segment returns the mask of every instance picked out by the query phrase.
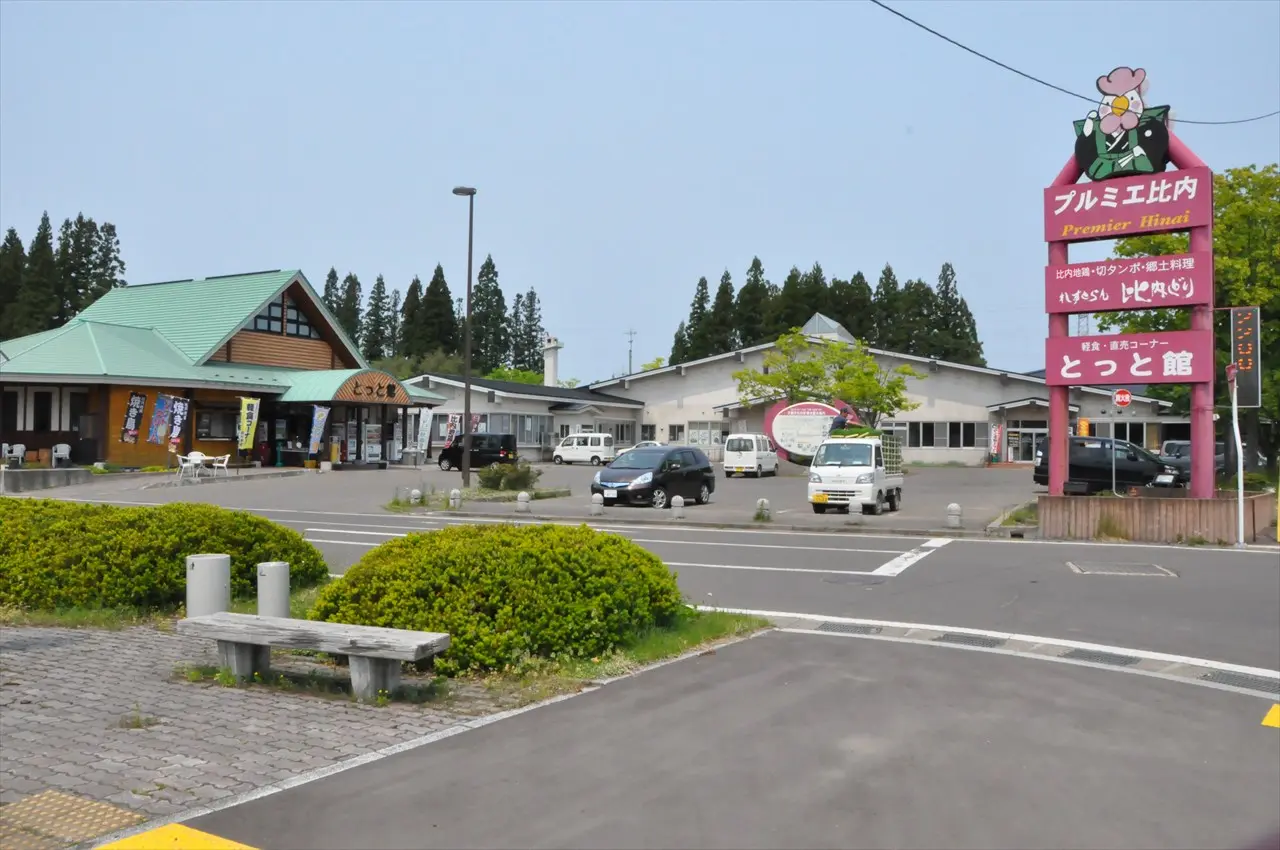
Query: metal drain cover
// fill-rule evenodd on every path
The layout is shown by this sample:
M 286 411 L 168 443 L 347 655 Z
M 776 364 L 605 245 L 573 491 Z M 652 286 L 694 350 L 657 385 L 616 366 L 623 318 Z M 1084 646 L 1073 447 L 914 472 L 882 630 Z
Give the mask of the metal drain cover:
M 1058 657 L 1115 666 L 1131 666 L 1139 662 L 1139 657 L 1122 655 L 1085 649 L 1075 648 Z
M 1172 577 L 1177 577 L 1177 573 L 1159 565 L 1150 563 L 1128 562 L 1079 562 L 1067 561 L 1066 565 L 1075 573 L 1083 575 Z
M 829 622 L 823 622 L 817 627 L 817 631 L 858 635 L 870 635 L 881 634 L 882 628 L 865 625 L 841 623 Z
M 1202 681 L 1205 681 L 1274 694 L 1280 697 L 1280 679 L 1274 679 L 1227 671 L 1215 671 L 1201 677 Z
M 934 639 L 935 642 L 949 643 L 954 644 L 988 648 L 995 648 L 1004 643 L 1006 639 L 986 636 L 960 633 L 945 633 Z

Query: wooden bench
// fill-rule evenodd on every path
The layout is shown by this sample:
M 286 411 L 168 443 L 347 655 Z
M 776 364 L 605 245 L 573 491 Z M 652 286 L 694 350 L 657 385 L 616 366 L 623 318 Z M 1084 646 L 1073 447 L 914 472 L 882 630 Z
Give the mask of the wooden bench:
M 256 674 L 267 677 L 271 647 L 312 650 L 348 657 L 353 691 L 360 701 L 373 702 L 382 690 L 392 694 L 400 685 L 401 662 L 415 662 L 443 653 L 450 645 L 450 636 L 446 634 L 223 612 L 183 619 L 177 623 L 177 631 L 181 634 L 216 640 L 220 664 L 239 679 L 251 678 Z

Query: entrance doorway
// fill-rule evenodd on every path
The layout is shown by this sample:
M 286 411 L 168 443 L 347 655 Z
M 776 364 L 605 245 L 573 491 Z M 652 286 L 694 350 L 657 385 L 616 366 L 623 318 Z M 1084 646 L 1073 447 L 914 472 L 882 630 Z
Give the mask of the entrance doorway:
M 1010 420 L 1007 427 L 1006 452 L 1006 461 L 1017 463 L 1036 463 L 1036 449 L 1048 438 L 1047 420 Z

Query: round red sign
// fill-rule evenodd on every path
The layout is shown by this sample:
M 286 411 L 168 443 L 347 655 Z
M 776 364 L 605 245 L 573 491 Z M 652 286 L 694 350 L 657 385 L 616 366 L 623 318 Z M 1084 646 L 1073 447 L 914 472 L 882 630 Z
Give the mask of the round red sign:
M 1131 404 L 1132 400 L 1132 392 L 1126 389 L 1118 389 L 1113 394 L 1113 404 L 1118 407 L 1125 408 Z

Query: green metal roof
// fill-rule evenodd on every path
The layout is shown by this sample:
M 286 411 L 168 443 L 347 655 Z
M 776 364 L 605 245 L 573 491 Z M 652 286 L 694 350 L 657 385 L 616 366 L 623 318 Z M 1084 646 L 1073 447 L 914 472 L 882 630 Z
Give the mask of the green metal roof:
M 5 373 L 27 375 L 93 377 L 102 376 L 186 381 L 195 379 L 195 371 L 190 361 L 161 334 L 152 329 L 74 320 L 62 328 L 2 343 L 7 359 L 4 365 Z
M 412 401 L 440 403 L 449 400 L 445 396 L 423 389 L 419 386 L 401 382 Z
M 303 372 L 291 376 L 290 388 L 277 400 L 284 402 L 317 402 L 331 399 L 348 379 L 367 370 L 357 369 L 314 372 Z

